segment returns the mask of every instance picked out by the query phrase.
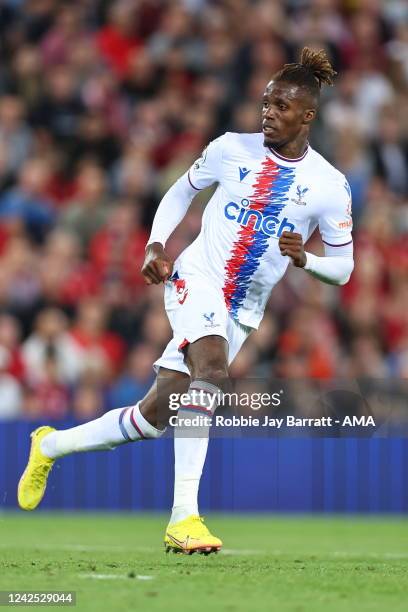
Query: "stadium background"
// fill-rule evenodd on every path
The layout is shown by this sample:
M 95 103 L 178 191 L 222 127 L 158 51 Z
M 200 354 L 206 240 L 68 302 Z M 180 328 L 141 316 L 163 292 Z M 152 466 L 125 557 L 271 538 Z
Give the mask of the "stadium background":
M 260 96 L 272 73 L 287 61 L 295 61 L 303 44 L 326 49 L 339 75 L 335 88 L 324 90 L 320 112 L 310 143 L 346 174 L 352 188 L 356 266 L 350 283 L 341 289 L 326 286 L 293 267 L 274 292 L 259 333 L 250 337 L 231 370 L 237 376 L 337 378 L 406 378 L 408 374 L 408 202 L 407 127 L 408 33 L 406 4 L 399 0 L 228 1 L 188 0 L 177 2 L 139 0 L 59 2 L 55 0 L 4 0 L 0 10 L 0 429 L 0 489 L 3 507 L 15 507 L 15 484 L 26 460 L 28 433 L 38 422 L 61 426 L 94 418 L 112 408 L 136 402 L 152 383 L 152 364 L 170 338 L 160 287 L 145 288 L 139 272 L 151 221 L 162 194 L 199 154 L 208 141 L 227 130 L 250 132 L 259 130 Z M 203 491 L 204 506 L 217 509 L 324 510 L 408 510 L 407 443 L 401 440 L 268 440 L 263 442 L 232 440 L 212 444 Z M 55 474 L 44 507 L 167 508 L 171 501 L 171 445 L 169 441 L 66 459 Z M 203 201 L 196 201 L 168 247 L 176 255 L 198 233 Z M 125 483 L 142 472 L 155 478 L 129 494 Z M 246 482 L 260 488 L 250 508 L 244 492 Z M 256 465 L 259 483 L 253 481 L 254 466 L 248 460 L 255 455 L 264 459 Z M 319 254 L 321 243 L 316 237 L 307 247 Z

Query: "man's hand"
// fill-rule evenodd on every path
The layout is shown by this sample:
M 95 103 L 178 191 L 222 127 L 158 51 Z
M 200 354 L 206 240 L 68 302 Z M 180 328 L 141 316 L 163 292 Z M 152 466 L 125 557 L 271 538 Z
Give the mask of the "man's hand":
M 171 276 L 173 268 L 173 262 L 166 253 L 162 244 L 156 242 L 148 245 L 146 249 L 146 253 L 144 263 L 141 272 L 145 279 L 146 284 L 150 285 L 153 284 L 158 284 L 167 280 Z
M 303 241 L 301 234 L 293 232 L 289 232 L 285 231 L 281 235 L 279 239 L 279 246 L 282 256 L 288 256 L 292 258 L 293 264 L 297 267 L 304 267 L 306 263 L 306 255 L 304 250 Z

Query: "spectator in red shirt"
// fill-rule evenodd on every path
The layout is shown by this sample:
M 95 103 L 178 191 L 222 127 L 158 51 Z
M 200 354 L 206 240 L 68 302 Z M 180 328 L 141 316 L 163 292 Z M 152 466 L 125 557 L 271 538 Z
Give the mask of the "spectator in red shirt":
M 22 390 L 18 381 L 8 373 L 9 360 L 10 356 L 9 351 L 0 345 L 0 395 L 1 399 L 0 406 L 0 420 L 12 419 L 20 416 L 22 412 Z
M 124 200 L 113 209 L 105 227 L 95 235 L 90 246 L 90 258 L 99 277 L 104 281 L 120 281 L 124 284 L 131 294 L 138 293 L 144 285 L 140 270 L 143 263 L 147 235 L 145 231 L 140 225 L 140 207 Z
M 21 382 L 24 378 L 25 374 L 25 366 L 19 345 L 21 334 L 21 329 L 18 320 L 12 315 L 6 313 L 0 315 L 0 346 L 4 348 L 8 351 L 8 355 L 7 372 Z
M 40 268 L 41 290 L 43 295 L 48 301 L 66 306 L 74 305 L 83 298 L 97 294 L 99 290 L 99 279 L 91 263 L 81 258 L 81 252 L 79 240 L 73 233 L 57 229 L 49 234 L 40 262 Z
M 336 346 L 334 329 L 329 319 L 317 310 L 306 306 L 300 306 L 297 310 L 293 313 L 287 329 L 281 334 L 278 344 L 278 354 L 281 370 L 280 375 L 291 377 L 302 376 L 310 378 L 331 378 L 335 373 Z M 301 369 L 297 368 L 301 363 Z
M 29 386 L 29 392 L 26 397 L 25 402 L 25 410 L 27 415 L 36 418 L 40 417 L 42 418 L 59 419 L 65 416 L 69 407 L 69 394 L 67 385 L 61 381 L 60 370 L 60 360 L 57 347 L 53 344 L 48 344 L 45 349 L 43 367 L 43 375 L 41 379 L 34 382 Z
M 97 43 L 101 53 L 110 68 L 121 78 L 125 76 L 129 67 L 129 62 L 133 52 L 142 46 L 142 42 L 136 35 L 137 16 L 135 4 L 126 0 L 121 0 L 112 5 L 109 15 L 109 23 L 99 31 L 97 38 Z
M 80 303 L 76 322 L 71 332 L 71 336 L 82 354 L 85 364 L 87 360 L 92 361 L 96 358 L 106 359 L 111 369 L 111 372 L 116 373 L 121 368 L 125 354 L 125 343 L 118 335 L 112 332 L 108 331 L 107 326 L 108 313 L 104 305 L 97 299 L 88 298 Z

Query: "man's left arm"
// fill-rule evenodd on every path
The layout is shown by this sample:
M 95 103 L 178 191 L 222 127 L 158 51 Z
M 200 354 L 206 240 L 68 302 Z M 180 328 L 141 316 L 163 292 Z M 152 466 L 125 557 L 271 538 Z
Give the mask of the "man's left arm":
M 345 285 L 348 281 L 354 268 L 353 251 L 351 205 L 351 196 L 349 184 L 345 181 L 344 185 L 338 184 L 327 205 L 322 212 L 319 218 L 319 230 L 324 244 L 325 256 L 321 257 L 305 251 L 302 236 L 293 232 L 283 232 L 279 241 L 279 245 L 282 255 L 290 256 L 295 266 L 303 268 L 313 276 L 326 283 L 336 285 Z

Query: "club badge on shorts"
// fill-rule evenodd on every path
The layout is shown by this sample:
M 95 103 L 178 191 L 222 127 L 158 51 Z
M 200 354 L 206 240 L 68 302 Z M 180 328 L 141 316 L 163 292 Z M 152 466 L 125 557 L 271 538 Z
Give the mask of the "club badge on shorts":
M 206 328 L 210 328 L 219 327 L 219 324 L 214 323 L 214 321 L 215 313 L 213 312 L 209 313 L 203 313 L 203 316 L 208 323 L 206 324 L 205 325 Z

